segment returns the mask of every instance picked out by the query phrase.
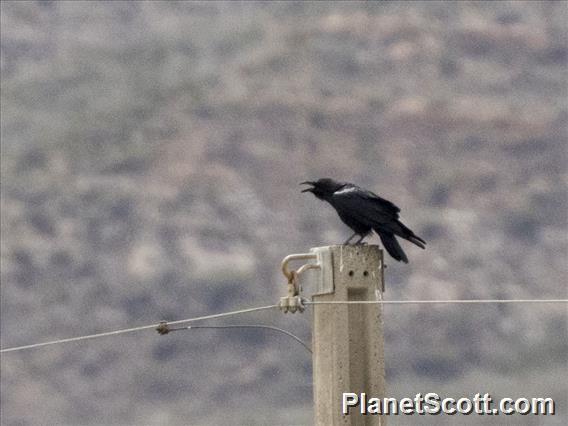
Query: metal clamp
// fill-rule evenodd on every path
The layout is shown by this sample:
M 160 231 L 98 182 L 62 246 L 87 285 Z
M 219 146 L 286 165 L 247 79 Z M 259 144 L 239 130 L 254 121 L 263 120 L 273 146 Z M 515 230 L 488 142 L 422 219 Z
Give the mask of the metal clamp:
M 156 329 L 156 330 L 160 335 L 164 335 L 169 333 L 173 329 L 169 328 L 167 321 L 161 321 Z
M 317 259 L 317 255 L 314 253 L 305 253 L 303 254 L 293 254 L 285 257 L 282 262 L 282 271 L 288 281 L 288 295 L 284 297 L 281 297 L 279 305 L 281 310 L 285 313 L 289 312 L 294 313 L 297 311 L 303 312 L 305 308 L 300 294 L 302 290 L 298 280 L 299 275 L 310 269 L 319 269 L 322 267 L 317 263 L 307 263 L 303 265 L 296 271 L 289 269 L 289 262 L 297 260 L 306 260 Z

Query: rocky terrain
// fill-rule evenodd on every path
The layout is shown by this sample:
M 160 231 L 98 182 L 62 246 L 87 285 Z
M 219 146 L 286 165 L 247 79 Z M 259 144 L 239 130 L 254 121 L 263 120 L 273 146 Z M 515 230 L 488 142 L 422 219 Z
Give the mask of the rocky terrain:
M 567 106 L 568 7 L 566 2 L 105 2 L 1 1 L 1 348 L 276 303 L 287 288 L 279 269 L 283 256 L 343 241 L 350 235 L 331 209 L 299 191 L 300 181 L 326 176 L 352 181 L 367 187 L 400 205 L 404 221 L 429 243 L 426 252 L 405 243 L 410 265 L 388 263 L 385 299 L 520 298 L 568 298 Z M 311 358 L 300 346 L 287 338 L 260 330 L 227 331 L 195 330 L 161 337 L 150 331 L 6 354 L 1 359 L 2 425 L 125 425 L 310 424 L 312 417 Z M 566 304 L 549 305 L 385 306 L 386 362 L 389 397 L 403 397 L 432 391 L 453 398 L 487 392 L 495 396 L 555 397 L 558 413 L 552 418 L 458 418 L 462 424 L 565 424 L 568 419 L 568 332 Z M 268 311 L 210 323 L 221 324 L 273 324 L 310 340 L 310 313 L 287 315 Z M 456 418 L 389 418 L 390 424 L 455 424 Z

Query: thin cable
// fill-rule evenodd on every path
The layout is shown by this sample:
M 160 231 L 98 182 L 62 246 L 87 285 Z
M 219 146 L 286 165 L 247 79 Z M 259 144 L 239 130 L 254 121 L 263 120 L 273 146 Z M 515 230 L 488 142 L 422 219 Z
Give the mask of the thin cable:
M 379 300 L 375 301 L 315 301 L 303 300 L 304 305 L 331 305 L 354 304 L 381 304 L 385 305 L 390 304 L 395 305 L 418 304 L 488 304 L 493 303 L 500 304 L 523 303 L 568 303 L 568 299 L 543 299 L 539 300 L 521 299 L 463 299 L 461 300 L 414 300 L 392 301 L 384 301 Z
M 154 328 L 154 329 L 161 324 L 153 324 L 144 326 L 137 327 L 89 335 L 63 339 L 40 343 L 9 348 L 1 349 L 0 353 L 4 353 L 45 346 L 71 342 L 121 334 Z M 173 325 L 204 320 L 224 317 L 246 313 L 275 308 L 279 306 L 278 304 L 246 309 L 235 311 L 192 318 L 164 323 L 168 325 Z
M 385 305 L 390 304 L 396 305 L 413 304 L 484 304 L 495 303 L 499 304 L 526 303 L 568 303 L 568 299 L 543 299 L 539 300 L 519 299 L 511 299 L 507 300 L 499 299 L 471 299 L 469 300 L 416 300 L 394 301 L 315 301 L 303 300 L 304 305 L 322 305 L 326 304 L 330 305 L 339 304 L 381 304 Z M 155 328 L 162 324 L 154 324 L 144 326 L 125 329 L 95 334 L 40 343 L 9 348 L 1 349 L 0 353 L 5 353 L 45 346 L 71 342 L 121 334 L 148 329 Z M 167 325 L 174 325 L 202 320 L 218 318 L 257 311 L 271 309 L 279 307 L 277 304 L 247 309 L 180 320 L 164 323 Z
M 274 331 L 280 332 L 292 338 L 302 345 L 308 352 L 312 353 L 312 351 L 308 344 L 295 335 L 288 331 L 274 326 L 262 325 L 225 325 L 221 326 L 190 326 L 179 328 L 173 328 L 168 331 L 175 331 L 197 329 L 230 329 L 239 328 L 248 329 L 252 328 L 273 330 Z

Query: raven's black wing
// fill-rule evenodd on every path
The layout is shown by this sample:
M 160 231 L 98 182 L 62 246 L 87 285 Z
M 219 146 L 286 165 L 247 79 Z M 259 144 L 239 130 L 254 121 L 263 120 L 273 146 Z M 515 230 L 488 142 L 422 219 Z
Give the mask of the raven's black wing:
M 369 228 L 373 229 L 379 234 L 389 233 L 394 234 L 424 248 L 425 241 L 416 235 L 412 231 L 399 221 L 399 216 L 400 208 L 391 202 L 380 197 L 370 191 L 366 191 L 354 185 L 346 185 L 334 193 L 330 202 L 335 208 L 342 219 L 347 223 L 348 220 L 355 221 Z
M 381 224 L 386 224 L 397 221 L 399 216 L 400 208 L 391 202 L 382 198 L 371 192 L 363 190 L 353 185 L 346 185 L 339 190 L 335 192 L 331 198 L 330 203 L 334 206 L 338 213 L 342 218 L 347 216 L 371 228 Z

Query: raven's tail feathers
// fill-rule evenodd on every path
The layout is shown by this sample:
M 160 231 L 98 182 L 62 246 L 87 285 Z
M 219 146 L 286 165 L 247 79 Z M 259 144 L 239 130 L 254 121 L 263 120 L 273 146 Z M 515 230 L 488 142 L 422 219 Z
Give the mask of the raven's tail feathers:
M 394 233 L 402 238 L 407 240 L 413 243 L 419 247 L 425 249 L 426 242 L 421 238 L 414 234 L 415 233 L 399 221 L 398 220 L 392 230 Z
M 406 255 L 399 244 L 394 234 L 384 231 L 376 230 L 379 236 L 384 247 L 391 257 L 398 261 L 401 261 L 408 264 L 408 259 Z

